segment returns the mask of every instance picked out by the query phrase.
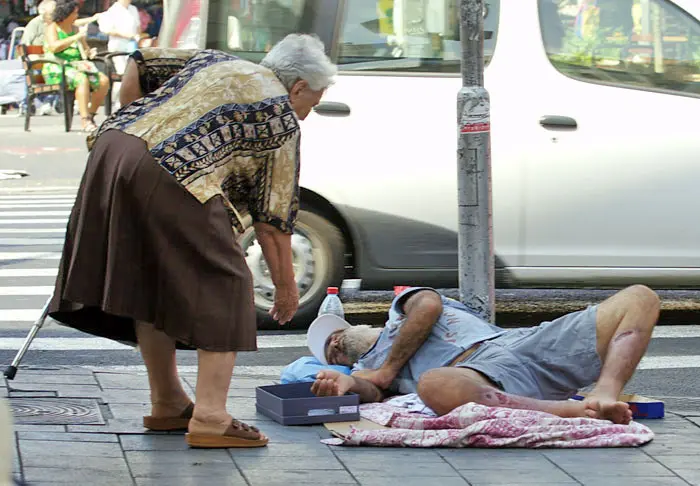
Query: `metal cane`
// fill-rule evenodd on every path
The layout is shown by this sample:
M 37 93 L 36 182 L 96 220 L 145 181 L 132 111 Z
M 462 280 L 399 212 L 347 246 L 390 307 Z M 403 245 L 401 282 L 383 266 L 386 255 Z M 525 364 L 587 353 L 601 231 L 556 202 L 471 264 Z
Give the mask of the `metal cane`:
M 52 298 L 50 297 L 45 304 L 43 308 L 40 316 L 35 322 L 22 346 L 16 355 L 11 365 L 6 368 L 4 375 L 8 380 L 13 380 L 17 372 L 20 363 L 40 329 L 42 328 L 46 319 L 50 302 Z

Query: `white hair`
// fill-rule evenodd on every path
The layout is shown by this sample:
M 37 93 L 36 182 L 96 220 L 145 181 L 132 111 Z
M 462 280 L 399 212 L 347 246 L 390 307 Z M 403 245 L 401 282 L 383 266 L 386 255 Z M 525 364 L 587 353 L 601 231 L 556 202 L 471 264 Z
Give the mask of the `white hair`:
M 52 0 L 44 0 L 38 5 L 37 10 L 39 15 L 43 15 L 50 12 L 50 11 L 54 9 L 56 1 Z
M 273 71 L 289 91 L 298 80 L 305 80 L 313 91 L 320 91 L 331 85 L 338 70 L 325 53 L 323 42 L 317 36 L 302 34 L 289 34 L 272 48 L 262 61 L 261 65 Z

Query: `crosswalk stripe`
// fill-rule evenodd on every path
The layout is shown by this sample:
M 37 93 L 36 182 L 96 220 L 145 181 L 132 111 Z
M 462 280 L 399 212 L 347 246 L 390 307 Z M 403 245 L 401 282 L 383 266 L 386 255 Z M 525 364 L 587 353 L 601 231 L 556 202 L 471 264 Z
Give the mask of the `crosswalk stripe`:
M 237 378 L 241 378 L 247 376 L 251 376 L 280 377 L 285 366 L 263 366 L 238 365 L 234 367 L 233 376 L 233 384 Z M 88 370 L 97 372 L 116 373 L 141 374 L 146 374 L 146 368 L 142 365 L 127 365 L 123 366 L 77 366 L 77 367 Z M 178 365 L 178 371 L 181 373 L 197 373 L 198 369 L 197 365 Z
M 60 228 L 0 228 L 0 234 L 65 234 L 66 230 L 64 226 Z
M 37 337 L 32 341 L 31 350 L 52 351 L 72 351 L 83 350 L 87 351 L 102 350 L 125 350 L 132 349 L 134 347 L 108 339 L 100 338 L 71 338 L 57 337 L 47 338 Z M 296 347 L 306 347 L 305 335 L 295 335 L 291 336 L 283 335 L 278 336 L 258 336 L 257 340 L 258 348 L 269 349 L 274 349 Z M 24 342 L 25 338 L 14 338 L 3 337 L 0 341 L 0 350 L 12 350 L 19 349 Z
M 0 238 L 0 246 L 4 245 L 27 246 L 50 245 L 63 245 L 65 239 L 61 238 Z
M 76 199 L 75 195 L 48 195 L 26 196 L 4 196 L 0 195 L 0 202 L 16 203 L 24 202 L 41 204 L 39 203 L 58 202 L 72 202 Z
M 48 297 L 48 296 L 52 295 L 54 288 L 53 286 L 8 286 L 4 287 L 0 287 L 0 296 L 21 296 L 40 295 Z
M 0 268 L 0 278 L 7 277 L 55 277 L 57 274 L 57 269 L 55 268 L 22 269 L 6 268 Z
M 10 209 L 43 208 L 71 208 L 74 204 L 71 202 L 56 202 L 48 203 L 26 202 L 20 202 L 9 204 L 4 204 L 0 202 L 0 210 Z
M 55 216 L 69 216 L 71 211 L 0 211 L 0 217 L 32 217 Z
M 61 256 L 61 252 L 0 252 L 0 262 L 14 261 L 21 260 L 58 260 Z
M 0 225 L 5 224 L 18 224 L 22 225 L 37 224 L 61 224 L 65 225 L 68 221 L 68 218 L 58 219 L 6 219 L 0 218 Z

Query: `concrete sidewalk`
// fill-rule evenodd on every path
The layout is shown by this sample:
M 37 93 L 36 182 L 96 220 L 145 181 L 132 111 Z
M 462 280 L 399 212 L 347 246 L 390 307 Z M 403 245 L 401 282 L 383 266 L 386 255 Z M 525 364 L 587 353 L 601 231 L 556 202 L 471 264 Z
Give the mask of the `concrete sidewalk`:
M 255 386 L 273 383 L 276 377 L 235 377 L 228 397 L 230 412 L 236 417 L 261 428 L 271 439 L 270 445 L 261 449 L 201 450 L 188 449 L 182 434 L 148 433 L 141 427 L 141 417 L 149 412 L 149 394 L 146 375 L 98 372 L 81 369 L 32 369 L 22 368 L 14 381 L 0 383 L 0 396 L 7 397 L 17 413 L 15 475 L 31 485 L 116 486 L 132 485 L 205 486 L 242 485 L 386 485 L 397 482 L 403 486 L 437 484 L 441 486 L 495 484 L 565 485 L 574 484 L 643 486 L 700 484 L 700 417 L 683 416 L 668 410 L 666 419 L 644 421 L 658 434 L 651 443 L 641 448 L 629 449 L 528 450 L 518 449 L 393 449 L 334 447 L 321 444 L 319 440 L 330 436 L 323 426 L 282 426 L 256 413 L 254 401 Z M 193 394 L 196 376 L 186 373 L 182 378 L 188 391 Z

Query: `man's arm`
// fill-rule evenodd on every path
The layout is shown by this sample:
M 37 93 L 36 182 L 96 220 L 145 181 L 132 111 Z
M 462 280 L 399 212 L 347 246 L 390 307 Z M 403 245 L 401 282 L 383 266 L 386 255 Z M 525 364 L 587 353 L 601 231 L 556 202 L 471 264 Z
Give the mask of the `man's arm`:
M 363 379 L 355 376 L 349 376 L 334 370 L 325 370 L 318 373 L 315 381 L 311 387 L 312 392 L 318 396 L 340 396 L 344 395 L 348 392 L 352 392 L 359 395 L 361 403 L 381 402 L 384 398 L 384 392 L 372 382 Z
M 396 377 L 401 369 L 419 349 L 430 335 L 432 328 L 439 318 L 443 309 L 441 297 L 436 292 L 428 290 L 422 290 L 409 297 L 403 305 L 405 320 L 400 329 L 398 334 L 393 343 L 387 358 L 378 370 L 360 371 L 353 373 L 354 376 L 368 380 L 382 389 L 386 389 Z

